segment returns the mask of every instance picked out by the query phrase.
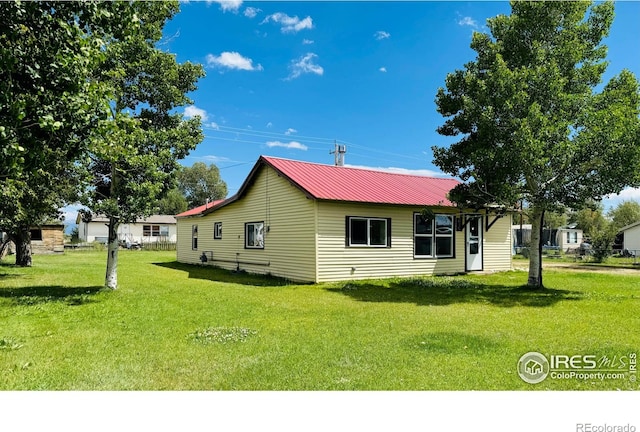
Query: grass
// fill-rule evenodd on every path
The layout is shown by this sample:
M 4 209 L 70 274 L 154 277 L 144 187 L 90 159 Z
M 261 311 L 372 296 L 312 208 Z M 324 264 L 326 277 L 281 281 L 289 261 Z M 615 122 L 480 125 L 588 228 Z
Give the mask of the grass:
M 100 252 L 67 253 L 62 256 L 34 256 L 34 267 L 26 269 L 0 263 L 0 390 L 449 390 L 588 390 L 639 389 L 638 384 L 629 380 L 546 380 L 536 385 L 527 384 L 517 376 L 516 365 L 521 355 L 529 351 L 568 355 L 583 354 L 621 358 L 639 350 L 640 338 L 640 276 L 582 272 L 544 271 L 547 289 L 535 293 L 521 286 L 527 274 L 514 272 L 470 276 L 376 280 L 319 284 L 295 284 L 282 280 L 177 263 L 173 252 L 121 251 L 118 291 L 102 291 L 106 257 Z

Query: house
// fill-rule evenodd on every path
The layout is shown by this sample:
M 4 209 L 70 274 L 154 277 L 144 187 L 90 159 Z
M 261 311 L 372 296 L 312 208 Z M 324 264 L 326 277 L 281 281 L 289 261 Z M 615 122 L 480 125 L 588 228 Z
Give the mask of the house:
M 574 225 L 563 227 L 556 229 L 544 228 L 542 232 L 542 243 L 543 247 L 557 249 L 568 252 L 578 249 L 583 240 L 583 231 Z M 514 243 L 514 253 L 525 247 L 529 247 L 531 240 L 531 236 L 532 224 L 517 224 L 512 226 Z
M 236 194 L 230 198 L 177 215 L 177 260 L 184 263 L 214 265 L 224 268 L 278 276 L 293 280 L 315 282 L 416 275 L 449 274 L 479 270 L 507 270 L 511 268 L 511 218 L 482 209 L 462 213 L 447 197 L 448 192 L 459 183 L 455 180 L 393 173 L 338 166 L 334 166 L 261 156 Z
M 634 223 L 621 228 L 620 232 L 623 233 L 623 250 L 626 250 L 635 256 L 640 256 L 640 221 Z
M 119 225 L 118 230 L 118 239 L 122 242 L 128 241 L 132 243 L 141 244 L 162 241 L 175 242 L 177 237 L 176 224 L 175 216 L 171 215 L 153 215 L 147 218 L 140 218 L 134 223 L 124 223 Z M 78 236 L 80 241 L 85 242 L 97 242 L 106 244 L 108 241 L 108 227 L 109 219 L 101 215 L 94 215 L 90 221 L 85 221 L 79 212 L 76 222 L 78 226 Z
M 582 229 L 577 228 L 576 225 L 571 225 L 567 226 L 558 228 L 556 236 L 556 244 L 560 250 L 567 252 L 571 252 L 579 249 L 580 245 L 583 241 L 583 233 Z

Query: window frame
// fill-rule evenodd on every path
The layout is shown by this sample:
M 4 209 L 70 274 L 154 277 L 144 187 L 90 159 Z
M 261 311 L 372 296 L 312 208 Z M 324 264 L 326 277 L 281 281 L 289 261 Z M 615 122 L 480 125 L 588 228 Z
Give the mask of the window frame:
M 192 225 L 192 250 L 198 250 L 198 226 L 199 225 L 196 224 Z
M 244 249 L 255 249 L 259 250 L 264 249 L 265 245 L 264 236 L 265 238 L 265 225 L 264 221 L 257 221 L 255 222 L 251 222 L 245 223 L 245 227 L 244 232 L 245 236 L 244 243 Z M 262 225 L 262 244 L 257 246 L 248 244 L 249 237 L 248 232 L 249 226 L 253 226 L 256 225 Z M 253 228 L 253 229 L 255 233 L 255 228 Z
M 380 249 L 391 248 L 391 218 L 375 217 L 351 216 L 346 216 L 345 221 L 345 247 L 362 248 L 375 248 Z M 352 237 L 353 230 L 351 223 L 353 221 L 366 221 L 366 244 L 362 243 L 354 243 Z M 382 237 L 384 240 L 384 244 L 372 244 L 371 239 L 371 234 L 372 230 L 371 221 L 383 221 L 385 225 L 384 234 Z
M 452 214 L 438 213 L 433 214 L 433 218 L 426 219 L 430 222 L 430 233 L 418 233 L 417 230 L 418 225 L 417 220 L 418 217 L 423 217 L 421 213 L 415 212 L 413 215 L 413 251 L 414 259 L 455 259 L 456 255 L 455 245 L 456 221 L 456 216 Z M 430 248 L 431 254 L 429 255 L 417 254 L 416 241 L 417 238 L 430 238 Z M 450 221 L 450 233 L 438 233 L 436 222 L 439 217 L 447 217 Z M 451 253 L 449 254 L 438 254 L 437 251 L 438 239 L 450 239 Z
M 214 240 L 217 240 L 222 239 L 222 222 L 214 222 L 213 237 Z
M 161 235 L 161 225 L 155 224 L 144 224 L 143 227 L 143 237 L 160 237 Z M 168 234 L 168 228 L 167 230 L 167 236 Z

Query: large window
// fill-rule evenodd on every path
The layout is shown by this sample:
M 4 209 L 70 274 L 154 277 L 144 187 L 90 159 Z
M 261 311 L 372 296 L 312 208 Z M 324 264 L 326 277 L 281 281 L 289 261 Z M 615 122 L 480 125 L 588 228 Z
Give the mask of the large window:
M 356 217 L 347 217 L 346 224 L 347 231 L 346 240 L 347 245 L 353 247 L 391 247 L 390 228 L 390 219 L 378 218 Z
M 198 225 L 192 225 L 192 250 L 197 250 L 198 248 Z
M 222 239 L 222 222 L 215 222 L 214 225 L 214 239 Z
M 264 249 L 264 222 L 254 222 L 250 223 L 245 223 L 245 248 L 260 249 Z
M 567 231 L 567 243 L 572 244 L 577 244 L 577 231 Z
M 414 216 L 414 256 L 431 258 L 435 257 L 442 258 L 449 258 L 454 256 L 454 216 L 450 215 L 435 215 L 432 217 L 424 217 L 417 212 Z
M 157 237 L 161 235 L 161 226 L 157 225 L 143 225 L 143 236 L 146 237 Z M 168 235 L 168 226 L 167 229 L 167 234 L 165 235 Z

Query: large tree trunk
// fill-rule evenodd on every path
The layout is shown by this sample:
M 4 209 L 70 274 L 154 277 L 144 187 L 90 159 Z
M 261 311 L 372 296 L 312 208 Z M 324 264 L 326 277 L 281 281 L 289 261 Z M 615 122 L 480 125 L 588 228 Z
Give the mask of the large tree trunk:
M 16 260 L 15 265 L 23 267 L 32 267 L 31 240 L 31 235 L 30 231 L 28 227 L 22 227 L 14 233 L 9 236 L 13 241 L 15 245 L 16 249 Z
M 114 290 L 117 288 L 117 273 L 118 255 L 119 245 L 117 233 L 119 222 L 115 218 L 111 217 L 109 218 L 108 233 L 108 252 L 106 273 L 105 282 L 105 287 Z
M 531 220 L 532 224 L 530 253 L 529 272 L 527 284 L 534 288 L 543 288 L 542 267 L 542 238 L 544 214 L 545 210 L 532 205 Z

